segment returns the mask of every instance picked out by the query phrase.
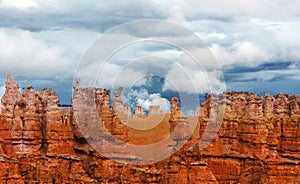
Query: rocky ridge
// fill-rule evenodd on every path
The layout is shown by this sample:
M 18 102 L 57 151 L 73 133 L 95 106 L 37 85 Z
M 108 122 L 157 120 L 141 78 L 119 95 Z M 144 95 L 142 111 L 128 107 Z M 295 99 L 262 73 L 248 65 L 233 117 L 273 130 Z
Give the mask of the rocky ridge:
M 73 103 L 82 104 L 77 108 L 59 107 L 57 94 L 51 89 L 35 91 L 33 87 L 28 87 L 21 95 L 19 87 L 11 76 L 8 76 L 5 94 L 2 98 L 0 120 L 0 183 L 7 183 L 300 183 L 300 95 L 279 94 L 274 96 L 267 94 L 262 98 L 255 93 L 241 92 L 227 92 L 219 96 L 208 94 L 206 99 L 196 111 L 194 117 L 188 117 L 183 115 L 178 107 L 179 99 L 175 98 L 171 100 L 171 112 L 162 115 L 159 107 L 151 107 L 151 116 L 156 117 L 162 116 L 159 125 L 147 131 L 138 131 L 123 123 L 129 118 L 147 119 L 140 108 L 133 116 L 129 108 L 123 104 L 121 97 L 121 89 L 115 93 L 112 101 L 113 107 L 110 107 L 110 91 L 96 88 L 85 88 L 75 84 Z M 100 142 L 95 135 L 100 135 L 108 137 L 103 127 L 107 129 L 111 135 L 124 143 L 139 144 L 149 144 L 160 141 L 166 137 L 178 126 L 185 127 L 192 118 L 197 119 L 197 125 L 192 136 L 181 149 L 167 159 L 145 165 L 132 165 L 114 161 L 98 153 L 93 147 L 88 144 L 89 141 L 98 141 L 100 146 L 104 145 L 105 141 Z M 223 99 L 224 114 L 220 128 L 215 137 L 216 130 L 209 130 L 210 125 L 214 124 L 213 120 L 220 108 L 220 103 L 218 99 Z M 87 126 L 84 120 L 87 117 L 75 116 L 76 110 L 84 110 L 98 121 L 92 126 L 93 131 L 84 131 L 83 127 Z M 131 153 L 122 151 L 122 143 L 119 149 L 105 150 L 106 152 L 125 160 L 129 158 Z M 206 141 L 204 135 L 207 131 L 215 139 L 203 150 L 198 148 L 199 140 Z M 183 140 L 179 137 L 174 138 L 174 146 Z M 190 130 L 187 128 L 183 129 L 182 136 Z M 95 106 L 95 110 L 90 112 L 90 105 Z M 99 127 L 100 122 L 105 126 Z

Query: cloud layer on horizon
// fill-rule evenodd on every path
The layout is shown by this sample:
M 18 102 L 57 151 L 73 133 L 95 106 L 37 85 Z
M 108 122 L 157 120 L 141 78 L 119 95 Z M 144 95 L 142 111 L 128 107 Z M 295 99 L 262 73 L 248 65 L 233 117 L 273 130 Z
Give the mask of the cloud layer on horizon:
M 244 2 L 215 0 L 211 1 L 205 0 L 201 1 L 191 0 L 162 1 L 155 0 L 150 2 L 136 1 L 99 1 L 93 0 L 86 2 L 77 0 L 70 2 L 63 0 L 26 0 L 22 1 L 12 0 L 1 0 L 0 5 L 0 81 L 0 85 L 4 84 L 7 72 L 13 74 L 22 85 L 33 83 L 39 88 L 48 85 L 57 89 L 61 86 L 72 86 L 74 72 L 82 55 L 85 51 L 96 38 L 114 26 L 130 21 L 145 19 L 156 19 L 172 21 L 181 25 L 192 31 L 207 44 L 219 63 L 223 70 L 228 90 L 247 90 L 259 92 L 263 91 L 299 93 L 300 89 L 295 83 L 300 80 L 300 54 L 298 50 L 300 46 L 300 19 L 299 15 L 300 2 L 295 0 L 280 1 L 269 0 L 262 2 L 258 0 Z M 188 60 L 178 51 L 169 49 L 161 45 L 150 48 L 141 47 L 135 49 L 141 53 L 150 53 L 157 56 L 179 58 L 183 60 Z M 198 91 L 207 92 L 205 81 L 199 72 L 191 67 L 189 72 L 195 81 L 199 81 Z M 108 69 L 105 81 L 109 81 L 113 76 L 113 71 L 118 71 L 119 63 L 115 63 Z M 69 100 L 72 89 L 60 91 L 63 104 Z M 212 69 L 208 72 L 211 79 L 217 83 L 220 79 L 220 74 Z M 129 71 L 134 79 L 144 75 L 141 68 L 135 68 L 137 71 Z M 147 31 L 134 28 L 132 33 L 136 36 L 147 33 Z M 176 69 L 166 75 L 171 80 L 175 80 L 177 76 Z M 178 36 L 173 38 L 188 44 L 194 41 Z M 206 51 L 199 49 L 194 51 L 193 55 L 203 55 Z M 184 83 L 176 85 L 182 90 L 186 88 Z M 139 54 L 126 59 L 139 59 Z M 211 61 L 207 60 L 203 65 L 209 65 Z M 165 86 L 165 91 L 171 87 Z M 288 91 L 284 88 L 294 88 Z M 146 84 L 146 80 L 140 82 Z

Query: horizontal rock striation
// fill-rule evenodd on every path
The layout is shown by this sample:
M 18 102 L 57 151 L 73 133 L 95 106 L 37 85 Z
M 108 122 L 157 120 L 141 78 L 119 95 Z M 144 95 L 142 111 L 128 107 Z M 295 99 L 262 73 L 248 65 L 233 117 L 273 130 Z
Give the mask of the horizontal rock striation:
M 178 105 L 179 99 L 175 98 L 171 99 L 171 112 L 163 114 L 158 106 L 149 107 L 149 117 L 143 114 L 143 109 L 139 107 L 133 116 L 129 107 L 123 104 L 121 97 L 121 87 L 114 95 L 111 108 L 110 91 L 96 88 L 81 88 L 77 82 L 74 87 L 73 103 L 77 103 L 76 107 L 59 107 L 57 94 L 51 89 L 36 91 L 33 87 L 29 87 L 21 93 L 19 87 L 11 76 L 8 76 L 5 93 L 1 101 L 0 128 L 0 183 L 300 183 L 300 95 L 293 95 L 279 94 L 274 96 L 267 94 L 262 98 L 255 93 L 241 92 L 227 92 L 218 96 L 210 94 L 206 95 L 206 99 L 196 111 L 194 117 L 183 115 Z M 171 135 L 173 142 L 168 149 L 175 149 L 175 145 L 187 139 L 183 147 L 170 157 L 147 165 L 138 165 L 124 164 L 121 160 L 134 159 L 131 151 L 126 152 L 121 148 L 126 143 L 141 145 L 156 143 L 168 137 L 176 127 L 183 127 L 180 136 Z M 109 159 L 98 153 L 89 143 L 94 140 L 100 147 L 111 141 L 108 135 L 113 135 L 117 140 L 122 142 L 117 149 L 103 150 L 115 160 Z M 159 124 L 148 130 L 138 130 L 126 125 L 126 120 L 137 118 L 136 123 L 143 123 L 140 119 L 151 122 L 157 117 L 161 117 Z M 213 141 L 204 149 L 199 149 L 199 141 L 205 141 L 205 134 L 212 134 Z M 196 127 L 191 138 L 185 138 L 191 130 L 189 124 L 190 120 L 195 120 Z M 214 119 L 221 119 L 220 129 L 213 130 Z M 87 115 L 96 122 L 86 123 Z M 75 115 L 79 111 L 84 111 L 84 115 Z M 121 162 L 115 162 L 117 157 Z M 220 118 L 220 111 L 224 112 Z M 96 136 L 101 135 L 101 140 Z M 156 150 L 149 150 L 155 153 Z

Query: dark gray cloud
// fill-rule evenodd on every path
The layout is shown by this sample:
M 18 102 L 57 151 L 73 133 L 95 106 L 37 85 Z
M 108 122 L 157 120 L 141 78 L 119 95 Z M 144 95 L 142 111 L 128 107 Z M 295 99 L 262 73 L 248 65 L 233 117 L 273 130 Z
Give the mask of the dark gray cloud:
M 38 31 L 66 29 L 64 28 L 80 29 L 84 28 L 87 29 L 102 32 L 112 27 L 132 20 L 153 18 L 158 19 L 164 19 L 166 18 L 160 8 L 158 8 L 155 4 L 139 1 L 114 1 L 110 2 L 106 1 L 94 1 L 82 2 L 76 0 L 71 2 L 67 1 L 60 1 L 62 2 L 55 1 L 53 5 L 46 2 L 45 3 L 41 2 L 38 7 L 24 10 L 4 7 L 0 7 L 0 25 L 7 27 L 13 27 L 21 29 L 29 30 L 33 32 Z

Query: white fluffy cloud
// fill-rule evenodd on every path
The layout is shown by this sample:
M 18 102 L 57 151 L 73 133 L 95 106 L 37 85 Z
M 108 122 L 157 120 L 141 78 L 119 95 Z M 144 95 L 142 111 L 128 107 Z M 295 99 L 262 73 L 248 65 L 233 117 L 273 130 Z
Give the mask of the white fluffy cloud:
M 237 65 L 250 67 L 254 67 L 265 62 L 268 62 L 271 58 L 270 54 L 263 48 L 261 48 L 258 46 L 250 42 L 237 42 L 230 46 L 223 47 L 217 44 L 212 45 L 212 49 L 215 54 L 215 55 L 222 67 L 233 67 Z
M 138 86 L 142 85 L 146 83 L 146 74 L 138 70 L 134 70 L 130 68 L 124 68 L 123 66 L 109 63 L 106 63 L 103 70 L 102 70 L 100 74 L 97 82 L 100 86 L 108 88 L 117 87 L 129 87 Z
M 135 10 L 142 9 L 147 13 L 160 14 L 169 17 L 174 20 L 183 20 L 182 16 L 190 18 L 206 15 L 211 16 L 223 16 L 227 15 L 230 16 L 234 15 L 255 16 L 259 15 L 260 16 L 285 16 L 298 15 L 300 5 L 299 1 L 291 0 L 282 1 L 278 0 L 266 0 L 262 2 L 261 0 L 244 1 L 226 0 L 228 1 L 216 0 L 200 0 L 202 1 L 194 0 L 164 0 L 166 1 L 155 0 L 147 2 L 135 0 L 125 0 L 121 3 L 117 1 L 106 1 L 92 0 L 88 2 L 77 0 L 73 0 L 71 3 L 66 0 L 2 0 L 3 6 L 8 7 L 24 8 L 37 7 L 42 9 L 52 7 L 49 9 L 53 11 L 78 10 L 83 7 L 87 9 L 90 4 L 94 4 L 90 8 L 91 10 L 96 9 L 106 11 L 113 8 L 114 11 L 122 10 L 125 11 L 129 11 L 131 6 Z M 119 13 L 123 15 L 124 11 Z
M 198 68 L 190 68 L 186 67 L 186 68 L 183 67 L 178 64 L 174 64 L 172 68 L 166 75 L 166 81 L 163 87 L 163 90 L 171 90 L 181 92 L 192 93 L 196 94 L 201 93 L 205 93 L 209 92 L 214 93 L 220 93 L 226 91 L 226 86 L 225 81 L 223 81 L 222 71 L 215 70 L 207 71 L 201 70 Z
M 163 90 L 171 90 L 180 92 L 195 93 L 213 92 L 218 93 L 226 90 L 226 86 L 222 78 L 220 67 L 209 48 L 193 48 L 191 53 L 192 57 L 183 51 L 178 51 L 177 48 L 172 50 L 168 44 L 168 49 L 162 47 L 162 43 L 157 43 L 156 48 L 153 42 L 149 50 L 148 43 L 141 44 L 127 46 L 126 48 L 119 50 L 101 67 L 100 59 L 94 61 L 86 59 L 83 61 L 91 61 L 84 65 L 78 71 L 78 77 L 82 85 L 94 85 L 97 78 L 97 86 L 104 88 L 130 87 L 137 86 L 147 85 L 147 77 L 150 75 L 154 75 L 159 76 L 165 79 L 164 83 Z M 193 57 L 199 59 L 199 63 L 194 61 Z M 91 56 L 93 59 L 95 56 Z
M 166 99 L 161 97 L 159 93 L 149 94 L 146 98 L 140 98 L 137 100 L 137 104 L 143 107 L 143 109 L 149 110 L 149 106 L 157 105 L 160 106 L 161 110 L 164 112 L 170 112 L 170 102 Z
M 299 11 L 300 5 L 299 1 L 293 0 L 279 1 L 281 0 L 266 0 L 262 1 L 258 0 L 247 1 L 225 0 L 227 1 L 219 0 L 177 0 L 175 1 L 169 0 L 159 3 L 170 15 L 173 12 L 181 13 L 186 17 L 190 19 L 198 17 L 207 17 L 209 18 L 214 17 L 218 17 L 220 18 L 228 16 L 272 16 L 297 16 Z M 153 2 L 158 3 L 158 0 Z
M 99 86 L 97 87 L 112 89 L 110 88 L 127 87 L 140 86 L 146 83 L 146 73 L 142 72 L 138 70 L 134 70 L 130 68 L 124 68 L 124 66 L 110 63 L 104 63 L 106 64 L 102 67 L 97 63 L 91 63 L 91 64 L 80 70 L 77 75 L 77 80 L 79 80 L 82 86 Z
M 282 1 L 278 0 L 267 0 L 263 2 L 259 0 L 247 1 L 198 0 L 135 1 L 103 1 L 93 0 L 88 2 L 77 0 L 71 2 L 64 0 L 0 0 L 0 77 L 4 78 L 7 73 L 20 76 L 28 76 L 48 80 L 55 76 L 59 78 L 66 75 L 71 78 L 78 59 L 88 47 L 89 43 L 98 37 L 98 32 L 102 33 L 112 27 L 128 21 L 147 18 L 166 19 L 180 24 L 191 30 L 210 46 L 211 51 L 206 48 L 195 49 L 191 54 L 202 58 L 200 64 L 208 70 L 202 72 L 201 67 L 191 64 L 190 59 L 179 50 L 163 49 L 152 47 L 152 50 L 141 46 L 126 50 L 116 63 L 108 64 L 100 76 L 93 76 L 100 68 L 93 66 L 88 66 L 82 77 L 93 81 L 98 77 L 104 79 L 98 82 L 100 86 L 109 88 L 113 84 L 121 86 L 130 86 L 134 83 L 138 85 L 146 83 L 145 77 L 150 67 L 158 71 L 159 67 L 147 64 L 128 68 L 123 70 L 122 65 L 129 59 L 136 59 L 150 55 L 173 60 L 178 59 L 183 68 L 177 66 L 160 64 L 160 75 L 166 78 L 164 90 L 171 89 L 178 91 L 189 91 L 208 92 L 212 89 L 220 91 L 225 88 L 221 71 L 215 68 L 214 58 L 209 55 L 212 50 L 223 71 L 237 67 L 253 68 L 268 63 L 284 62 L 293 63 L 287 68 L 281 70 L 257 73 L 264 77 L 257 80 L 271 80 L 279 76 L 284 75 L 292 79 L 300 79 L 296 73 L 300 65 L 300 21 L 299 16 L 300 2 L 293 0 Z M 177 43 L 192 44 L 195 40 L 180 34 L 172 35 L 169 40 Z M 141 29 L 134 27 L 130 36 L 139 36 L 148 34 L 153 30 Z M 244 73 L 237 77 L 243 77 L 247 80 L 252 80 L 251 74 Z M 120 70 L 122 75 L 117 76 Z
M 300 70 L 298 69 L 290 69 L 286 68 L 288 69 L 277 70 L 265 71 L 251 72 L 243 73 L 243 74 L 239 76 L 239 80 L 244 81 L 249 81 L 253 80 L 257 81 L 261 81 L 266 82 L 264 81 L 269 81 L 273 80 L 277 78 L 281 78 L 286 80 L 291 79 L 296 80 L 300 80 Z
M 158 93 L 149 94 L 147 90 L 145 89 L 140 89 L 138 90 L 130 90 L 130 92 L 124 96 L 123 95 L 124 102 L 125 104 L 129 104 L 133 106 L 143 106 L 141 107 L 145 110 L 148 110 L 150 105 L 156 105 L 160 106 L 161 110 L 164 112 L 170 112 L 170 102 L 168 99 L 161 97 L 162 96 Z
M 76 64 L 66 57 L 63 48 L 58 46 L 51 46 L 42 40 L 36 39 L 33 37 L 31 32 L 27 31 L 12 29 L 0 29 L 0 67 L 1 65 L 0 71 L 4 78 L 7 73 L 17 76 L 22 76 L 43 78 L 48 77 L 54 77 L 60 74 L 72 72 L 72 67 L 73 69 Z
M 67 29 L 49 30 L 42 31 L 36 32 L 32 32 L 32 36 L 34 39 L 41 40 L 46 43 L 52 47 L 54 47 L 50 45 L 60 46 L 59 47 L 64 50 L 64 56 L 70 58 L 75 61 L 73 62 L 79 61 L 80 58 L 84 52 L 101 34 L 98 32 L 93 31 L 85 29 L 73 29 L 65 28 Z
M 300 44 L 300 22 L 298 18 L 290 19 L 292 20 L 271 18 L 268 19 L 264 18 L 258 18 L 241 17 L 226 21 L 219 21 L 214 19 L 208 20 L 200 20 L 187 22 L 188 27 L 195 31 L 200 38 L 207 42 L 220 64 L 224 69 L 238 66 L 253 67 L 266 63 L 275 62 L 300 62 L 300 55 L 298 51 Z
M 24 10 L 22 9 L 37 8 L 38 6 L 38 4 L 36 0 L 1 0 L 0 3 L 0 7 L 13 8 L 20 9 Z

